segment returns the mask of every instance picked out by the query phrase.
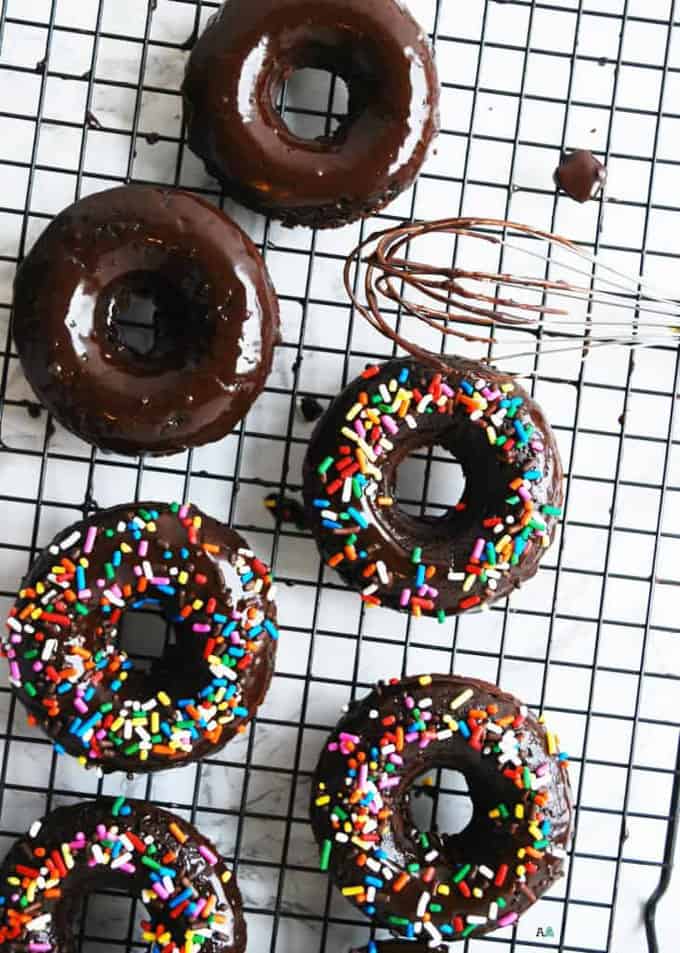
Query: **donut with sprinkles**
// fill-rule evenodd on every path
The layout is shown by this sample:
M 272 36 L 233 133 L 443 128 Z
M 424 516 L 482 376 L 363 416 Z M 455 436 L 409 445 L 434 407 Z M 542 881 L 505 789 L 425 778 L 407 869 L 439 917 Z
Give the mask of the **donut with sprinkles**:
M 337 397 L 317 425 L 309 446 L 304 468 L 304 493 L 307 518 L 325 561 L 357 590 L 367 606 L 387 606 L 413 615 L 439 618 L 483 608 L 507 595 L 536 573 L 541 557 L 552 542 L 563 501 L 563 471 L 553 433 L 537 403 L 510 377 L 484 364 L 455 358 L 447 376 L 411 357 L 369 367 Z M 408 455 L 440 446 L 458 461 L 466 480 L 463 498 L 450 500 L 442 517 L 414 516 L 399 505 L 396 495 L 397 469 Z
M 97 889 L 119 889 L 145 903 L 149 918 L 142 923 L 143 937 L 153 953 L 243 953 L 246 947 L 246 925 L 243 917 L 241 896 L 233 874 L 212 843 L 184 820 L 149 804 L 118 797 L 61 807 L 31 826 L 29 833 L 16 843 L 0 868 L 0 946 L 12 953 L 70 953 L 74 948 L 71 930 L 72 918 L 84 895 Z
M 265 697 L 273 673 L 278 634 L 272 574 L 236 532 L 188 504 L 136 503 L 104 510 L 60 533 L 31 567 L 8 617 L 4 647 L 12 688 L 35 722 L 53 739 L 58 752 L 77 756 L 83 766 L 110 771 L 147 772 L 181 765 L 219 751 L 235 734 L 242 732 Z M 134 663 L 120 641 L 126 611 L 144 609 L 160 612 L 172 627 L 176 641 L 168 640 L 163 654 L 147 672 Z
M 312 783 L 311 821 L 320 849 L 320 869 L 329 872 L 342 893 L 378 926 L 405 940 L 418 940 L 432 947 L 511 926 L 561 876 L 572 831 L 573 810 L 566 755 L 560 751 L 558 738 L 517 699 L 486 682 L 457 676 L 429 675 L 379 683 L 367 697 L 350 705 L 323 749 Z M 419 776 L 438 768 L 461 771 L 467 782 L 474 812 L 468 825 L 457 834 L 417 830 L 410 810 L 410 790 Z

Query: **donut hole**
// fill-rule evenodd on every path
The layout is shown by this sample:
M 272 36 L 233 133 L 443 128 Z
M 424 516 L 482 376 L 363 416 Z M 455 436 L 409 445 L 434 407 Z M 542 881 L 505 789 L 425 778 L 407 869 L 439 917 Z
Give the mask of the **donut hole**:
M 417 831 L 435 833 L 441 836 L 453 836 L 465 830 L 471 823 L 474 811 L 469 789 L 465 776 L 457 771 L 446 769 L 433 769 L 415 779 L 410 789 L 410 813 L 412 822 Z
M 392 495 L 398 510 L 415 518 L 446 519 L 465 494 L 466 486 L 466 476 L 462 465 L 455 456 L 443 453 L 431 447 L 429 451 L 415 452 L 406 456 L 398 466 L 394 474 L 394 490 Z
M 294 69 L 284 82 L 276 82 L 273 92 L 274 107 L 288 131 L 298 139 L 320 142 L 333 140 L 348 121 L 350 92 L 344 79 L 330 68 L 303 67 Z
M 138 270 L 125 273 L 111 281 L 99 295 L 95 322 L 98 331 L 114 349 L 116 356 L 127 362 L 153 370 L 158 366 L 164 369 L 190 367 L 197 364 L 209 348 L 213 332 L 208 286 L 193 263 L 172 264 L 175 274 L 157 270 Z
M 136 670 L 148 673 L 156 660 L 163 658 L 169 646 L 176 643 L 174 628 L 157 608 L 150 606 L 135 609 L 129 608 L 122 614 L 119 624 L 119 645 L 134 663 Z

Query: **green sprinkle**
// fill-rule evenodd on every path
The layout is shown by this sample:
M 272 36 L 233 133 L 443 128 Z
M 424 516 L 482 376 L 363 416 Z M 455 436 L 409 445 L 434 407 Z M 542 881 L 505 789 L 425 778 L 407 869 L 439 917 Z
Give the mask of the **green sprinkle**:
M 412 552 L 411 557 L 411 562 L 416 565 L 420 563 L 422 558 L 422 547 L 415 547 Z
M 24 653 L 23 658 L 26 660 L 31 660 L 37 657 L 38 653 L 37 649 L 33 649 Z
M 124 755 L 132 755 L 136 754 L 139 750 L 139 743 L 135 743 L 124 749 Z
M 399 926 L 409 926 L 410 920 L 406 918 L 393 915 L 391 915 L 387 918 L 389 923 Z
M 523 770 L 523 783 L 525 788 L 529 790 L 532 786 L 531 774 L 529 768 L 525 766 Z
M 407 871 L 412 874 L 417 874 L 420 870 L 420 865 L 416 863 L 412 863 L 408 865 L 407 866 Z
M 141 859 L 142 864 L 146 866 L 155 871 L 160 871 L 161 867 L 159 864 L 150 857 L 144 855 Z
M 438 620 L 439 624 L 444 624 L 446 621 L 446 614 L 444 610 L 443 609 L 439 609 L 437 615 Z
M 332 849 L 332 840 L 327 839 L 323 842 L 320 859 L 320 870 L 323 872 L 328 872 L 330 860 Z
M 507 807 L 504 803 L 498 804 L 498 809 L 500 813 L 502 818 L 507 819 L 509 816 L 509 812 Z
M 112 813 L 114 817 L 118 817 L 121 809 L 125 802 L 125 796 L 119 796 L 115 801 L 112 808 Z
M 317 472 L 321 475 L 326 474 L 334 462 L 334 458 L 331 456 L 327 456 L 322 462 L 319 466 Z
M 541 839 L 543 840 L 535 841 L 533 845 L 534 849 L 538 850 L 542 850 L 548 847 L 550 842 L 546 839 Z
M 35 697 L 37 693 L 35 686 L 30 682 L 25 682 L 23 686 L 27 694 L 31 697 Z
M 471 864 L 466 864 L 453 876 L 453 882 L 457 884 L 463 881 L 471 868 Z
M 173 502 L 174 503 L 170 504 L 170 509 L 172 513 L 176 513 L 179 511 L 180 507 L 179 503 Z
M 431 903 L 429 908 L 431 912 L 437 913 L 441 912 L 443 908 L 441 904 L 437 903 Z
M 114 530 L 110 529 L 105 530 L 105 531 L 104 535 L 108 538 L 113 538 L 115 534 Z
M 99 709 L 102 714 L 106 714 L 112 710 L 113 708 L 113 704 L 109 702 L 110 703 L 103 703 L 100 707 L 100 709 Z
M 111 581 L 115 579 L 115 572 L 114 568 L 112 564 L 107 562 L 104 567 L 105 575 L 107 579 Z
M 544 514 L 549 516 L 560 517 L 562 516 L 562 510 L 561 508 L 546 504 L 541 507 L 541 512 Z
M 476 928 L 476 924 L 471 924 L 465 928 L 461 935 L 462 938 L 465 938 L 469 936 Z
M 506 901 L 503 897 L 499 896 L 496 900 L 497 905 L 500 909 L 504 909 L 507 905 Z
M 336 816 L 342 820 L 347 820 L 348 816 L 346 812 L 339 806 L 334 806 L 332 813 L 335 817 Z
M 75 602 L 75 609 L 77 613 L 83 616 L 89 615 L 89 611 L 85 605 L 79 602 Z

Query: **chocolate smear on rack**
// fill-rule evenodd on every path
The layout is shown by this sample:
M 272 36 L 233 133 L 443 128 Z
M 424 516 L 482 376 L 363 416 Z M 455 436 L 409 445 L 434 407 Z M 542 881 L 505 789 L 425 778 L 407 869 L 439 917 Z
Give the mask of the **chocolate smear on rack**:
M 554 174 L 556 185 L 577 202 L 583 203 L 598 196 L 605 186 L 607 178 L 607 169 L 589 150 L 577 150 L 569 153 L 563 153 L 560 163 Z

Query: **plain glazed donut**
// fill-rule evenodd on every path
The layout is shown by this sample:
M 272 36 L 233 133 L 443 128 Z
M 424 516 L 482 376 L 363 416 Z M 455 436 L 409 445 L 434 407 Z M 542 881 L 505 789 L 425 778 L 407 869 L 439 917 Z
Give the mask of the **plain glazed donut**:
M 83 765 L 108 771 L 147 772 L 182 765 L 218 751 L 237 733 L 242 732 L 265 697 L 273 672 L 278 633 L 271 573 L 236 532 L 187 504 L 136 503 L 105 510 L 61 532 L 30 569 L 8 618 L 4 645 L 13 691 L 61 751 L 77 756 Z M 174 627 L 176 645 L 170 645 L 147 673 L 136 667 L 118 642 L 125 611 L 155 605 Z
M 279 334 L 278 302 L 261 257 L 250 239 L 219 209 L 187 193 L 158 188 L 125 187 L 90 195 L 62 212 L 47 228 L 16 273 L 12 332 L 26 377 L 41 401 L 62 424 L 88 443 L 123 454 L 169 454 L 223 438 L 242 418 L 265 386 Z M 149 342 L 139 326 L 146 324 L 153 338 Z
M 153 953 L 245 953 L 247 928 L 243 918 L 241 897 L 235 878 L 216 848 L 189 823 L 148 803 L 118 797 L 61 807 L 33 825 L 27 835 L 16 843 L 0 868 L 0 947 L 11 953 L 74 953 L 76 948 L 71 924 L 85 894 L 102 889 L 118 889 L 143 901 L 150 917 L 142 924 L 143 935 Z
M 435 949 L 441 943 L 481 935 L 513 924 L 561 875 L 572 828 L 572 802 L 565 755 L 560 754 L 558 740 L 517 699 L 486 682 L 455 676 L 427 675 L 378 685 L 365 699 L 351 704 L 326 743 L 313 778 L 311 802 L 312 826 L 321 850 L 321 870 L 328 870 L 341 892 L 377 925 L 398 937 L 424 940 Z M 458 834 L 417 831 L 411 817 L 409 790 L 419 776 L 438 767 L 462 772 L 468 785 L 474 813 L 469 825 Z
M 513 379 L 485 364 L 447 357 L 452 369 L 446 376 L 410 357 L 370 367 L 337 397 L 317 424 L 304 463 L 304 493 L 307 518 L 326 563 L 338 571 L 349 585 L 361 591 L 365 603 L 438 618 L 484 607 L 506 595 L 535 574 L 541 557 L 553 537 L 563 498 L 561 464 L 554 436 L 539 407 Z M 440 518 L 411 516 L 395 502 L 396 470 L 409 453 L 440 445 L 458 460 L 466 478 L 465 494 Z
M 438 128 L 439 85 L 428 39 L 400 1 L 389 0 L 228 0 L 210 23 L 191 54 L 183 88 L 189 145 L 232 197 L 255 210 L 282 219 L 284 224 L 334 228 L 378 210 L 411 185 L 420 170 Z M 349 114 L 334 134 L 315 140 L 304 139 L 293 134 L 274 107 L 280 85 L 296 71 L 305 68 L 325 69 L 342 77 L 349 87 Z

